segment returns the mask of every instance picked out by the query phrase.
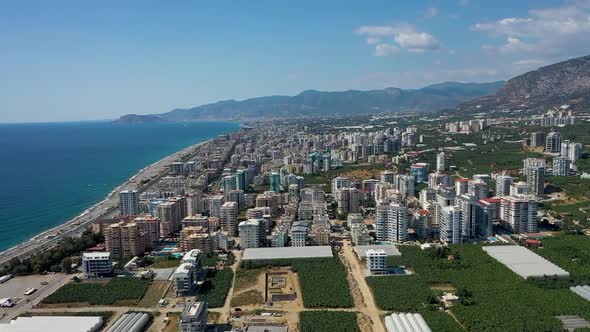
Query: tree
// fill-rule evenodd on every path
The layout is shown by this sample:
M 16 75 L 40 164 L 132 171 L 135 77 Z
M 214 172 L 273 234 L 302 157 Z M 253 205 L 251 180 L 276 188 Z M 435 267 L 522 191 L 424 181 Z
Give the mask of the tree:
M 61 264 L 61 268 L 64 273 L 68 274 L 72 272 L 72 259 L 69 257 L 65 257 L 67 258 L 62 259 Z

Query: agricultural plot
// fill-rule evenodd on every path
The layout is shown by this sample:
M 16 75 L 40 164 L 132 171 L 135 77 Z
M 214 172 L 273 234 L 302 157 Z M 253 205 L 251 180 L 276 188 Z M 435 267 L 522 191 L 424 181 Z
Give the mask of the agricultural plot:
M 293 270 L 299 275 L 304 306 L 308 308 L 319 308 L 326 307 L 333 308 L 352 307 L 353 303 L 346 277 L 347 272 L 345 267 L 337 257 L 331 258 L 311 258 L 303 259 L 275 260 L 243 261 L 242 267 L 248 269 L 276 266 L 292 266 Z
M 404 276 L 383 277 L 383 281 L 369 282 L 378 303 L 383 309 L 397 309 L 401 304 L 395 304 L 397 293 L 391 293 L 390 297 L 379 296 L 385 292 L 393 292 L 389 289 L 401 287 L 399 293 L 406 292 L 410 294 L 402 295 L 404 309 L 414 306 L 416 310 L 430 307 L 431 297 L 437 294 L 429 288 L 434 284 L 451 284 L 460 291 L 468 291 L 471 295 L 470 300 L 452 306 L 452 311 L 466 329 L 472 331 L 561 331 L 561 322 L 554 316 L 578 314 L 586 319 L 590 319 L 590 303 L 574 294 L 568 288 L 552 289 L 542 288 L 525 280 L 488 255 L 477 245 L 451 246 L 451 252 L 457 259 L 449 262 L 446 257 L 431 255 L 431 250 L 423 251 L 416 247 L 401 246 L 402 256 L 396 259 L 401 263 L 414 268 L 416 272 L 415 278 L 397 279 Z M 412 296 L 421 301 L 410 300 Z
M 463 327 L 458 324 L 449 314 L 443 311 L 433 310 L 424 310 L 420 312 L 420 313 L 432 331 L 439 332 L 451 332 L 462 331 Z
M 404 275 L 402 276 L 372 276 L 366 278 L 368 284 L 371 289 L 379 291 L 374 291 L 374 296 L 376 303 L 381 309 L 388 310 L 392 310 L 398 312 L 414 312 L 423 308 L 427 302 L 428 298 L 432 293 L 429 286 L 420 276 L 414 275 Z
M 542 239 L 543 248 L 533 249 L 536 253 L 544 257 L 555 264 L 569 271 L 573 279 L 590 279 L 590 237 L 583 235 L 562 235 L 555 237 L 550 237 Z
M 300 332 L 353 332 L 360 331 L 357 322 L 356 314 L 353 312 L 318 311 L 317 311 L 302 311 L 299 317 Z
M 222 270 L 210 270 L 212 272 L 200 289 L 196 297 L 197 297 L 198 301 L 207 301 L 210 308 L 222 307 L 224 303 L 232 284 L 234 274 L 231 268 L 225 268 Z
M 152 281 L 136 278 L 114 278 L 107 282 L 93 282 L 71 283 L 65 285 L 43 300 L 43 303 L 48 304 L 83 303 L 87 303 L 90 305 L 113 305 L 122 303 L 127 304 L 137 304 L 145 293 L 151 282 Z

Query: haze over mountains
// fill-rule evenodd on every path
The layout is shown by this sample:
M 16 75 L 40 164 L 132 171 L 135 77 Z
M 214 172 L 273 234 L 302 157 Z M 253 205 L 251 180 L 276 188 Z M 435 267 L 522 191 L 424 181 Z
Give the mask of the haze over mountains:
M 353 90 L 334 92 L 307 90 L 295 96 L 270 96 L 247 99 L 242 101 L 228 100 L 187 109 L 176 109 L 166 113 L 153 115 L 125 115 L 116 122 L 198 121 L 196 120 L 245 120 L 268 119 L 368 113 L 391 113 L 408 111 L 431 112 L 448 109 L 454 109 L 460 111 L 484 111 L 497 108 L 534 107 L 551 107 L 563 104 L 590 105 L 590 55 L 549 65 L 513 78 L 506 82 L 502 81 L 487 83 L 465 83 L 449 82 L 427 86 L 421 89 L 408 89 L 390 88 L 366 91 Z
M 421 89 L 408 89 L 390 88 L 366 91 L 353 90 L 334 92 L 327 92 L 312 90 L 306 90 L 295 96 L 270 96 L 247 99 L 242 101 L 228 100 L 187 109 L 176 109 L 166 113 L 147 116 L 139 115 L 127 115 L 120 118 L 118 122 L 190 121 L 203 120 L 246 120 L 309 116 L 342 115 L 365 113 L 400 112 L 405 111 L 422 111 L 429 112 L 452 107 L 474 98 L 492 94 L 499 90 L 505 82 L 500 81 L 491 83 L 465 83 L 449 82 L 427 86 Z

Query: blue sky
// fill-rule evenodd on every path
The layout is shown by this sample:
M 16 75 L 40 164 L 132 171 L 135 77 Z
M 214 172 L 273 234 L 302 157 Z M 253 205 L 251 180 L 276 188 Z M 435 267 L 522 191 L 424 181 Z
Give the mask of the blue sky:
M 294 95 L 306 89 L 330 90 L 377 89 L 386 87 L 417 88 L 444 81 L 481 82 L 505 79 L 549 63 L 590 53 L 590 1 L 488 1 L 468 0 L 426 1 L 221 1 L 24 1 L 0 2 L 0 122 L 62 121 L 115 118 L 126 113 L 161 113 L 176 108 L 189 107 L 225 99 L 239 99 L 267 95 Z

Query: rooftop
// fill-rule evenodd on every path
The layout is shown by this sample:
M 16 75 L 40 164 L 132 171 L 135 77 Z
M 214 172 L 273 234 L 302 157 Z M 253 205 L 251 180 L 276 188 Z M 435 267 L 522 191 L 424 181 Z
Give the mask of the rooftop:
M 243 260 L 255 260 L 278 259 L 312 258 L 333 257 L 332 251 L 330 246 L 308 246 L 304 247 L 286 247 L 264 248 L 249 248 L 244 250 Z
M 559 276 L 569 276 L 569 273 L 542 257 L 524 247 L 515 245 L 500 245 L 498 246 L 484 246 L 482 249 L 495 259 L 506 266 L 525 279 L 529 277 L 541 277 L 545 275 L 550 276 L 556 275 Z
M 401 256 L 401 254 L 395 245 L 361 245 L 359 246 L 355 246 L 354 249 L 359 257 L 360 259 L 366 258 L 366 252 L 369 250 L 381 250 L 385 251 L 386 255 L 389 256 Z
M 11 321 L 10 324 L 0 324 L 0 332 L 27 332 L 34 331 L 57 332 L 69 332 L 92 331 L 97 331 L 103 323 L 102 317 L 95 317 L 53 316 L 36 316 L 32 317 L 19 317 Z

